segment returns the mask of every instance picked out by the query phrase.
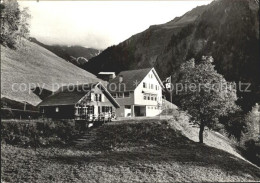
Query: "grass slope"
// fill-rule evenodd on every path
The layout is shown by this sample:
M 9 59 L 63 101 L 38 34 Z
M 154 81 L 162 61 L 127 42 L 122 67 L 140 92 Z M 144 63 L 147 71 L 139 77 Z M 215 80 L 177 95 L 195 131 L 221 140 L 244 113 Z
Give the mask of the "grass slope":
M 44 87 L 50 90 L 56 90 L 52 86 L 53 83 L 84 83 L 96 81 L 98 80 L 94 75 L 87 72 L 68 62 L 67 62 L 53 53 L 38 45 L 34 43 L 24 40 L 22 45 L 16 50 L 14 50 L 1 46 L 1 97 L 5 96 L 6 97 L 15 100 L 22 101 L 24 100 L 34 105 L 40 102 L 40 99 L 34 94 L 29 91 L 29 83 L 39 83 L 41 87 L 45 83 Z M 27 89 L 23 92 L 17 92 L 12 90 L 12 83 L 26 83 L 21 89 Z M 16 85 L 15 88 L 16 90 L 18 85 Z
M 83 143 L 81 147 L 77 146 L 70 146 L 66 148 L 39 148 L 36 153 L 31 149 L 24 149 L 6 145 L 2 145 L 2 180 L 10 182 L 24 181 L 27 182 L 51 182 L 49 181 L 69 182 L 73 181 L 78 182 L 183 182 L 220 181 L 224 182 L 256 181 L 260 181 L 260 169 L 237 156 L 227 139 L 211 132 L 205 139 L 206 143 L 212 142 L 212 147 L 205 144 L 199 144 L 184 136 L 183 131 L 187 127 L 179 122 L 186 123 L 184 118 L 180 121 L 173 119 L 168 120 L 156 118 L 152 118 L 135 120 L 127 120 L 109 123 L 93 130 L 95 130 L 96 138 L 91 142 L 87 144 Z M 221 141 L 223 147 L 227 147 L 226 151 L 213 147 Z M 188 134 L 194 134 L 196 129 Z M 227 152 L 228 149 L 231 153 Z

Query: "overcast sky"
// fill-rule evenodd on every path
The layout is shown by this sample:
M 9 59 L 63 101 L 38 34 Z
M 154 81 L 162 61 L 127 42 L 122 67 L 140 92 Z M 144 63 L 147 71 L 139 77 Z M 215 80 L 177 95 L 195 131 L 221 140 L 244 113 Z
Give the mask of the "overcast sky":
M 210 3 L 212 0 L 207 0 L 173 1 L 91 1 L 40 1 L 39 2 L 33 1 L 20 1 L 19 4 L 23 7 L 28 7 L 32 16 L 31 23 L 31 36 L 46 44 L 80 45 L 82 46 L 101 49 L 105 49 L 109 46 L 117 44 L 125 40 L 135 34 L 143 31 L 151 25 L 165 23 L 173 19 L 177 16 L 181 16 L 188 11 L 198 6 Z

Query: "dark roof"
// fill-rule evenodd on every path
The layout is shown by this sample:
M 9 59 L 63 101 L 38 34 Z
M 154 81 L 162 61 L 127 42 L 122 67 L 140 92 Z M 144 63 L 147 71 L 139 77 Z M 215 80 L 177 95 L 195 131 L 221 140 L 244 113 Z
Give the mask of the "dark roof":
M 134 91 L 136 88 L 145 77 L 151 70 L 154 70 L 154 73 L 160 84 L 163 88 L 165 88 L 164 87 L 159 77 L 153 68 L 148 68 L 144 69 L 141 69 L 124 71 L 120 72 L 117 76 L 117 77 L 110 81 L 107 87 L 108 90 L 113 93 L 113 92 L 124 91 Z M 120 84 L 119 79 L 120 75 L 121 76 L 123 77 L 123 80 Z
M 124 71 L 120 72 L 114 79 L 110 81 L 107 87 L 110 92 L 121 91 L 134 91 L 138 84 L 136 84 L 136 82 L 140 83 L 144 78 L 151 70 L 153 68 L 147 68 L 145 69 L 132 70 Z M 121 76 L 123 77 L 123 81 L 121 84 L 119 81 L 119 77 Z
M 53 94 L 53 92 L 49 90 L 42 87 L 37 87 L 39 86 L 36 87 L 31 89 L 33 92 L 35 94 L 42 100 L 46 99 L 47 97 Z
M 37 105 L 40 106 L 48 106 L 67 105 L 73 105 L 75 104 L 83 97 L 93 88 L 99 83 L 87 83 L 89 84 L 76 85 L 72 85 L 60 87 L 59 90 L 52 95 L 48 97 L 39 104 Z
M 52 95 L 48 97 L 39 104 L 37 105 L 40 106 L 50 106 L 69 105 L 74 105 L 94 88 L 98 85 L 101 86 L 100 88 L 102 92 L 104 92 L 108 98 L 108 99 L 116 108 L 121 107 L 111 95 L 105 87 L 99 82 L 95 82 L 97 83 L 92 83 L 77 85 L 70 85 L 61 87 Z

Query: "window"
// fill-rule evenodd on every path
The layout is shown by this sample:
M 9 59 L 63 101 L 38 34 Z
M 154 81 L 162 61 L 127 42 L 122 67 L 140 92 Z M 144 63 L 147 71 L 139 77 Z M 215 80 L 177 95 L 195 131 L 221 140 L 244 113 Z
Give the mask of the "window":
M 102 112 L 109 112 L 110 111 L 110 107 L 106 106 L 102 106 Z
M 55 110 L 57 112 L 59 112 L 59 107 L 56 107 Z
M 151 84 L 151 89 L 153 89 L 153 84 Z
M 155 95 L 154 100 L 157 101 L 157 97 Z
M 98 101 L 101 102 L 102 100 L 102 94 L 95 94 L 94 97 L 94 101 Z
M 123 98 L 123 93 L 118 93 L 118 98 Z
M 150 96 L 148 94 L 147 99 L 150 100 Z
M 130 93 L 129 92 L 125 92 L 124 95 L 124 97 L 129 97 Z
M 146 100 L 147 96 L 146 98 L 146 94 L 145 93 L 143 99 Z
M 89 106 L 88 109 L 88 114 L 93 114 L 94 112 L 94 106 Z
M 83 109 L 83 114 L 86 115 L 87 113 L 87 106 L 84 106 Z
M 147 86 L 145 82 L 143 82 L 143 88 L 147 88 Z
M 151 96 L 151 100 L 153 100 L 153 96 Z

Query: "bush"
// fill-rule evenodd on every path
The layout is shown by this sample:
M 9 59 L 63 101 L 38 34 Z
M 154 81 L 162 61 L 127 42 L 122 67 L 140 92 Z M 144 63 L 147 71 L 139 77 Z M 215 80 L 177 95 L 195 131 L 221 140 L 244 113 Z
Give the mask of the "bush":
M 60 145 L 68 142 L 77 137 L 80 133 L 81 129 L 75 126 L 75 121 L 41 121 L 25 122 L 9 121 L 5 121 L 1 123 L 1 135 L 2 143 L 5 143 L 13 145 L 17 145 L 26 147 L 30 146 L 31 147 L 36 147 L 54 145 Z

